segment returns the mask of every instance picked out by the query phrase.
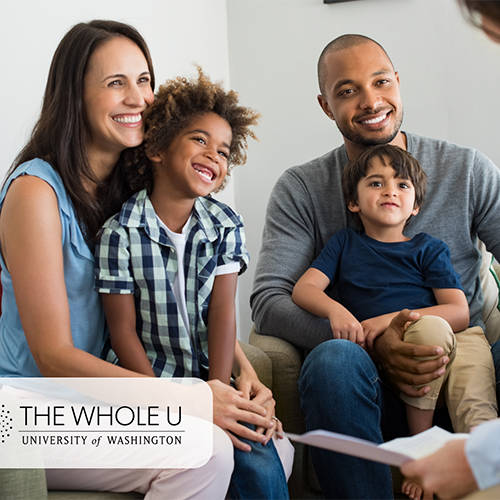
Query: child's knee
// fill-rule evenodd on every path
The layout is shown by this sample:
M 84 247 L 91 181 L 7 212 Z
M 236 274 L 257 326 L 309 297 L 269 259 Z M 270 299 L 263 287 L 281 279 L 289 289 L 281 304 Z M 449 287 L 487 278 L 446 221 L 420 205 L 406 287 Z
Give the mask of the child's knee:
M 453 359 L 456 349 L 456 341 L 455 336 L 448 322 L 442 318 L 437 316 L 422 316 L 409 325 L 403 339 L 406 342 L 421 345 L 438 346 L 443 348 L 443 354 Z M 424 358 L 426 359 L 434 359 L 439 356 Z

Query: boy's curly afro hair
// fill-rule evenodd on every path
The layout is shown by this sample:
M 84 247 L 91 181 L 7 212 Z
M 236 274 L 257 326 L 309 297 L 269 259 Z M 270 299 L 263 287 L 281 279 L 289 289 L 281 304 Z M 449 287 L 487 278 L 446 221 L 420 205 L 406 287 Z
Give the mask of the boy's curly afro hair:
M 238 105 L 238 94 L 233 91 L 226 91 L 220 82 L 213 83 L 203 72 L 201 68 L 197 66 L 198 77 L 190 79 L 181 77 L 169 80 L 161 86 L 156 94 L 154 103 L 144 112 L 145 126 L 145 133 L 143 145 L 124 152 L 124 164 L 126 176 L 131 188 L 135 191 L 145 188 L 151 193 L 153 185 L 152 165 L 147 156 L 155 156 L 167 150 L 175 137 L 196 118 L 207 113 L 215 113 L 227 121 L 232 131 L 232 138 L 226 180 L 235 165 L 243 165 L 246 161 L 247 137 L 257 139 L 254 133 L 248 128 L 252 125 L 256 125 L 260 114 L 251 109 Z M 225 179 L 219 190 L 226 185 Z

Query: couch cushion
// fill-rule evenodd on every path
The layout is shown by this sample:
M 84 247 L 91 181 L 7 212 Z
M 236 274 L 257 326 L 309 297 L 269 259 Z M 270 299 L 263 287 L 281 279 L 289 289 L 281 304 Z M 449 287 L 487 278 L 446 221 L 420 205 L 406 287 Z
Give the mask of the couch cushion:
M 47 495 L 45 473 L 44 469 L 0 469 L 0 500 L 24 500 L 28 499 L 47 500 Z

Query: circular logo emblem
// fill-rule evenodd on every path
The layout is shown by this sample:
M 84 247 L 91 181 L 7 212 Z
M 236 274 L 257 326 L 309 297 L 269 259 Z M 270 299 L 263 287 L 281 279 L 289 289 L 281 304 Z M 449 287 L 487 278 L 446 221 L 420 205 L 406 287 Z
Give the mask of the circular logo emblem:
M 0 411 L 0 439 L 1 443 L 5 443 L 5 439 L 10 437 L 12 429 L 13 429 L 12 425 L 13 419 L 10 415 L 10 411 L 2 403 Z

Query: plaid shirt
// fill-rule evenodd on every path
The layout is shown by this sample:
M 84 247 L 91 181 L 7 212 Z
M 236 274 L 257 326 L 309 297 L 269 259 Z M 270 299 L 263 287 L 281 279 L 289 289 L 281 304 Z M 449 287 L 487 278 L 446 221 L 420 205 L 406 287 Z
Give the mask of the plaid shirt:
M 249 257 L 244 244 L 245 240 L 242 220 L 239 215 L 224 204 L 210 197 L 198 198 L 195 202 L 191 219 L 188 226 L 184 262 L 186 282 L 186 301 L 190 327 L 188 332 L 183 321 L 171 288 L 177 272 L 178 262 L 176 252 L 171 241 L 159 222 L 147 193 L 144 189 L 125 202 L 120 212 L 105 223 L 95 250 L 96 280 L 96 290 L 101 293 L 122 294 L 134 294 L 137 317 L 136 328 L 156 375 L 170 377 L 200 377 L 208 367 L 208 336 L 207 321 L 210 298 L 217 267 L 234 262 L 240 262 L 241 268 L 240 274 L 246 269 Z M 107 360 L 116 361 L 116 355 L 111 351 L 106 354 Z

